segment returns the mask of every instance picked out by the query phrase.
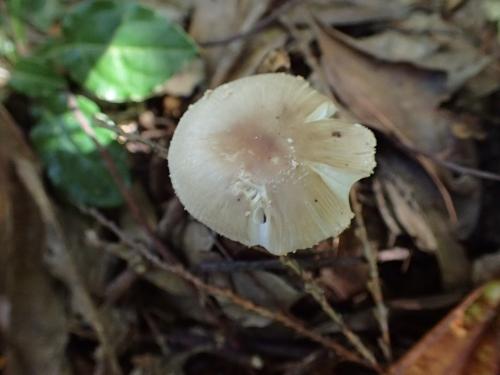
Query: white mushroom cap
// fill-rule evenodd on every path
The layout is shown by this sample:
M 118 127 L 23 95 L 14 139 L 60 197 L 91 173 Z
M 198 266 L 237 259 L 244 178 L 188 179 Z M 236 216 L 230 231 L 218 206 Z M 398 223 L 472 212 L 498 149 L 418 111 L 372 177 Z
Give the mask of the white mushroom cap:
M 284 74 L 264 74 L 236 80 L 209 91 L 184 114 L 172 139 L 168 157 L 172 183 L 179 198 L 191 215 L 218 233 L 249 246 L 260 245 L 273 254 L 280 255 L 296 250 L 310 247 L 322 240 L 339 234 L 348 226 L 353 215 L 349 203 L 349 191 L 354 182 L 371 174 L 376 164 L 374 158 L 376 141 L 372 132 L 362 125 L 347 123 L 331 118 L 336 109 L 329 99 L 311 88 L 304 79 Z

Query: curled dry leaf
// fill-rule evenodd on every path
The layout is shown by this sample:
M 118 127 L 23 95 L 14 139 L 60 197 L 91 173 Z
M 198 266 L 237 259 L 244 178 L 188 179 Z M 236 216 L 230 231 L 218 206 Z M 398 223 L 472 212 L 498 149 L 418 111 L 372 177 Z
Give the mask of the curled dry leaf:
M 411 236 L 415 239 L 420 249 L 435 252 L 440 266 L 444 287 L 449 288 L 468 285 L 470 278 L 470 267 L 464 249 L 458 241 L 446 216 L 446 211 L 443 205 L 438 192 L 430 179 L 416 163 L 410 160 L 389 152 L 380 152 L 379 157 L 379 167 L 376 173 L 377 180 L 381 187 L 381 193 L 386 199 L 395 221 Z
M 436 155 L 445 155 L 446 160 L 466 165 L 474 166 L 476 157 L 475 145 L 470 141 L 457 139 L 452 133 L 452 125 L 459 121 L 453 115 L 438 108 L 440 104 L 450 93 L 445 74 L 415 68 L 406 64 L 387 63 L 373 58 L 350 47 L 347 43 L 348 37 L 336 31 L 315 27 L 322 54 L 322 64 L 331 87 L 352 113 L 363 123 L 368 124 L 412 148 Z M 452 177 L 449 171 L 439 168 L 423 156 L 417 154 L 416 157 L 434 181 L 441 194 L 452 219 L 456 219 L 457 209 L 461 233 L 469 233 L 475 226 L 479 213 L 480 183 L 471 177 L 468 189 L 464 190 Z
M 419 375 L 430 374 L 434 375 L 467 374 L 497 375 L 500 370 L 499 346 L 500 326 L 500 281 L 496 280 L 489 283 L 474 292 L 463 302 L 457 307 L 431 331 L 395 365 L 390 370 L 390 375 Z
M 446 85 L 450 92 L 460 87 L 469 79 L 485 68 L 493 59 L 480 50 L 476 40 L 457 26 L 446 21 L 437 14 L 430 14 L 423 12 L 413 12 L 409 17 L 394 24 L 393 28 L 361 39 L 350 40 L 351 45 L 381 60 L 396 62 L 408 62 L 422 68 L 446 72 Z

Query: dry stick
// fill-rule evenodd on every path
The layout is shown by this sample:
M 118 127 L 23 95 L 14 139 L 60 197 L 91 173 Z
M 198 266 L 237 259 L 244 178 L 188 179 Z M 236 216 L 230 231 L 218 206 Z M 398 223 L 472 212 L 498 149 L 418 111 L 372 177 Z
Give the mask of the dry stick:
M 156 237 L 144 219 L 142 213 L 128 190 L 124 185 L 113 160 L 96 138 L 93 129 L 85 116 L 78 107 L 75 95 L 69 95 L 68 103 L 81 127 L 92 140 L 98 149 L 115 183 L 118 187 L 134 217 L 145 229 L 157 250 L 169 263 L 165 262 L 160 258 L 127 238 L 115 225 L 100 215 L 95 210 L 82 208 L 83 211 L 88 213 L 118 236 L 120 240 L 133 248 L 153 265 L 165 271 L 173 274 L 190 283 L 198 289 L 213 296 L 225 299 L 247 310 L 288 327 L 301 335 L 326 347 L 345 359 L 354 362 L 370 366 L 378 370 L 376 363 L 368 363 L 340 344 L 309 329 L 298 319 L 288 316 L 281 312 L 274 312 L 236 294 L 230 290 L 206 283 L 201 279 L 190 272 L 176 259 L 168 248 L 160 241 Z
M 358 335 L 353 332 L 345 323 L 342 316 L 331 307 L 325 296 L 324 291 L 312 277 L 309 273 L 305 272 L 295 260 L 287 256 L 283 256 L 279 258 L 283 264 L 289 268 L 302 279 L 305 285 L 305 291 L 309 294 L 316 300 L 323 310 L 328 316 L 333 321 L 339 326 L 343 334 L 362 356 L 364 358 L 375 367 L 379 366 L 374 356 L 361 340 Z
M 208 293 L 213 296 L 225 299 L 249 311 L 281 324 L 293 330 L 297 333 L 314 341 L 333 351 L 342 357 L 350 361 L 367 365 L 367 363 L 361 359 L 354 353 L 329 338 L 320 335 L 307 328 L 300 320 L 286 315 L 282 312 L 278 311 L 275 312 L 254 303 L 236 294 L 230 290 L 209 284 L 198 277 L 190 273 L 184 266 L 179 263 L 173 264 L 166 263 L 157 256 L 149 251 L 142 245 L 133 241 L 117 227 L 117 225 L 104 217 L 96 209 L 85 207 L 80 207 L 81 211 L 91 216 L 98 222 L 116 235 L 122 243 L 133 249 L 154 267 L 158 268 L 175 275 L 187 281 L 200 290 Z
M 410 146 L 398 140 L 391 137 L 390 139 L 400 147 L 404 150 L 413 154 L 420 155 L 431 160 L 437 164 L 442 166 L 450 170 L 458 173 L 470 175 L 478 178 L 500 182 L 500 174 L 495 173 L 481 170 L 461 165 L 450 161 L 444 160 L 433 154 Z
M 68 104 L 83 131 L 88 135 L 96 147 L 102 158 L 110 174 L 131 212 L 134 218 L 145 230 L 148 235 L 156 245 L 156 248 L 166 260 L 173 262 L 177 261 L 176 257 L 173 254 L 165 245 L 161 244 L 154 234 L 153 230 L 145 218 L 141 210 L 136 203 L 130 191 L 123 182 L 116 165 L 110 154 L 108 152 L 99 142 L 96 137 L 95 133 L 89 121 L 79 108 L 76 98 L 73 94 L 68 94 Z
M 289 257 L 281 257 L 281 262 L 295 272 L 304 282 L 306 287 L 306 291 L 318 302 L 323 310 L 334 322 L 340 326 L 341 330 L 344 335 L 364 358 L 373 364 L 377 364 L 375 357 L 368 348 L 364 345 L 359 336 L 354 333 L 345 323 L 341 315 L 334 310 L 328 302 L 321 287 L 314 280 L 309 274 L 305 272 L 297 262 Z M 320 76 L 322 79 L 320 81 L 321 83 L 325 82 L 324 75 L 308 45 L 304 41 L 296 27 L 290 22 L 286 16 L 280 18 L 299 45 L 305 56 L 307 61 Z M 325 85 L 323 89 L 325 93 L 331 96 L 329 88 Z M 308 22 L 312 22 L 311 17 L 306 11 L 306 16 L 309 15 Z
M 279 259 L 267 259 L 263 260 L 255 260 L 249 261 L 233 260 L 229 261 L 225 260 L 211 261 L 204 261 L 197 265 L 195 269 L 196 273 L 233 273 L 260 270 L 282 270 L 286 268 Z M 319 257 L 313 256 L 294 258 L 300 265 L 304 269 L 316 269 L 328 266 L 336 265 L 337 266 L 348 266 L 364 264 L 365 260 L 361 257 L 340 257 L 332 255 Z
M 392 356 L 391 351 L 391 345 L 388 324 L 388 310 L 384 303 L 382 291 L 380 283 L 377 260 L 377 255 L 370 243 L 362 214 L 361 206 L 356 195 L 356 190 L 353 190 L 351 197 L 357 228 L 357 234 L 362 243 L 365 257 L 368 262 L 370 275 L 370 280 L 367 285 L 369 291 L 376 304 L 375 311 L 375 316 L 380 328 L 382 337 L 380 344 L 380 346 L 387 360 L 390 360 Z
M 99 122 L 98 126 L 112 131 L 118 135 L 123 137 L 127 141 L 134 142 L 138 142 L 148 146 L 162 158 L 167 159 L 168 152 L 168 148 L 162 146 L 156 142 L 151 141 L 142 137 L 138 134 L 131 134 L 124 131 L 111 120 L 108 117 L 101 114 L 95 114 L 94 119 Z

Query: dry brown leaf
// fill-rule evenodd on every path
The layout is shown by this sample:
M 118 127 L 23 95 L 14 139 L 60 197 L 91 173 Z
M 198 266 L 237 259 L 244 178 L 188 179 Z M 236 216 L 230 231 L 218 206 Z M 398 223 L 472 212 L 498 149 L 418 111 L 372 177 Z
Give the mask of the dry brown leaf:
M 499 345 L 500 335 L 500 279 L 489 283 L 474 292 L 456 308 L 432 330 L 391 369 L 390 374 L 395 375 L 428 375 L 470 374 L 495 375 L 500 371 L 500 349 Z
M 432 182 L 420 167 L 415 162 L 385 151 L 379 153 L 378 159 L 379 163 L 376 176 L 381 186 L 382 193 L 385 197 L 389 205 L 394 218 L 407 233 L 414 238 L 420 249 L 435 252 L 440 266 L 444 286 L 449 289 L 469 284 L 470 278 L 470 266 L 465 254 L 465 250 L 457 240 L 446 217 L 446 211 L 443 205 L 438 192 Z
M 264 73 L 273 72 L 276 70 L 266 70 L 262 69 L 262 66 L 275 51 L 284 46 L 287 36 L 283 30 L 276 28 L 272 28 L 260 33 L 251 39 L 243 52 L 244 56 L 235 66 L 228 77 L 228 80 L 232 80 L 253 74 L 254 74 L 258 71 Z
M 351 45 L 381 60 L 396 62 L 408 62 L 423 68 L 446 72 L 446 85 L 450 92 L 460 87 L 469 79 L 483 70 L 492 59 L 482 52 L 473 38 L 458 27 L 444 20 L 436 13 L 431 14 L 415 11 L 408 18 L 392 25 L 393 28 L 364 38 L 350 40 Z
M 231 276 L 235 291 L 240 295 L 258 304 L 274 310 L 286 311 L 304 294 L 294 288 L 283 278 L 269 272 L 261 271 L 235 273 Z M 264 327 L 270 324 L 271 320 L 243 309 L 224 300 L 220 300 L 223 311 L 234 320 L 246 327 Z
M 441 156 L 448 161 L 474 166 L 475 160 L 475 147 L 471 141 L 457 139 L 452 133 L 452 125 L 459 121 L 450 114 L 438 108 L 440 103 L 450 94 L 445 74 L 423 70 L 404 64 L 387 63 L 370 57 L 349 47 L 345 42 L 349 37 L 334 31 L 315 28 L 322 53 L 322 64 L 330 84 L 340 99 L 356 117 L 361 122 L 370 125 L 411 148 L 421 150 L 428 153 Z M 477 222 L 480 187 L 480 183 L 471 178 L 469 188 L 460 192 L 460 186 L 453 179 L 449 171 L 441 169 L 418 153 L 416 157 L 433 180 L 441 194 L 452 219 L 456 220 L 455 210 L 459 210 L 460 232 L 469 233 Z M 449 190 L 453 193 L 454 203 Z
M 116 335 L 116 332 L 126 330 L 121 325 L 125 324 L 125 320 L 114 320 L 110 315 L 110 311 L 99 307 L 94 300 L 89 288 L 91 281 L 88 277 L 91 264 L 105 259 L 97 254 L 88 253 L 91 248 L 85 245 L 83 236 L 86 228 L 82 219 L 70 212 L 61 212 L 59 217 L 52 222 L 56 233 L 50 243 L 51 252 L 46 257 L 46 261 L 50 268 L 51 273 L 61 281 L 67 288 L 71 296 L 71 302 L 73 313 L 83 318 L 94 330 L 99 341 L 100 347 L 95 353 L 98 366 L 103 366 L 111 374 L 122 374 L 116 357 L 117 348 L 124 335 Z M 79 252 L 87 252 L 85 255 Z
M 380 0 L 359 0 L 355 1 L 329 0 L 314 0 L 307 2 L 307 7 L 314 16 L 324 24 L 337 26 L 346 25 L 352 25 L 364 23 L 389 21 L 403 18 L 412 8 L 404 2 Z M 296 8 L 291 13 L 291 18 L 294 22 L 301 23 L 303 12 L 300 8 Z
M 247 31 L 253 26 L 266 10 L 268 6 L 268 0 L 242 0 L 238 1 L 230 0 L 214 0 L 210 1 L 202 0 L 196 0 L 190 28 L 190 34 L 199 42 L 205 42 L 219 40 Z M 209 83 L 209 87 L 216 87 L 227 79 L 227 75 L 240 54 L 247 41 L 244 37 L 231 43 L 224 44 L 220 46 L 208 48 L 202 51 L 202 56 L 207 65 L 207 76 L 211 78 Z
M 0 106 L 0 276 L 0 295 L 4 293 L 9 312 L 3 322 L 6 326 L 8 342 L 6 368 L 8 373 L 13 375 L 36 374 L 70 374 L 65 357 L 65 350 L 67 341 L 66 316 L 62 298 L 56 291 L 53 280 L 45 268 L 43 260 L 47 247 L 47 239 L 50 235 L 47 224 L 43 204 L 38 198 L 42 184 L 33 155 L 13 121 L 5 109 Z
M 183 250 L 186 257 L 187 257 L 190 264 L 196 265 L 203 261 L 210 259 L 214 259 L 211 255 L 210 251 L 215 242 L 215 235 L 212 231 L 202 224 L 195 221 L 191 221 L 187 225 L 184 231 L 183 238 Z M 219 260 L 219 256 L 214 258 Z M 213 253 L 211 254 L 215 255 L 217 254 Z
M 169 95 L 186 97 L 192 94 L 197 86 L 204 80 L 204 66 L 201 59 L 195 59 L 187 65 L 179 72 L 175 74 L 170 78 L 160 87 L 155 90 L 156 93 L 161 94 L 167 94 Z
M 351 299 L 354 296 L 366 290 L 366 285 L 369 279 L 369 270 L 366 264 L 360 263 L 359 264 L 345 265 L 328 267 L 329 268 L 322 268 L 320 272 L 320 279 L 322 284 L 333 291 L 337 300 L 344 301 Z

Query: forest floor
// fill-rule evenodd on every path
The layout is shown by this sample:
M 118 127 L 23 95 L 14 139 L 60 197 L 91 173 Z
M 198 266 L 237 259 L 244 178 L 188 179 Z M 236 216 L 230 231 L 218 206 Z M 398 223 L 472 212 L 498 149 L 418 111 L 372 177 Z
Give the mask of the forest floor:
M 142 0 L 125 4 L 108 0 L 74 1 L 5 1 L 0 5 L 0 374 L 131 374 L 135 375 L 194 374 L 471 374 L 495 375 L 500 372 L 500 231 L 500 104 L 500 0 L 188 0 Z M 299 75 L 334 102 L 340 119 L 367 125 L 377 137 L 376 169 L 373 175 L 357 183 L 350 196 L 355 218 L 343 234 L 291 255 L 292 265 L 258 247 L 250 248 L 220 236 L 187 214 L 171 186 L 166 153 L 176 126 L 189 105 L 197 101 L 205 91 L 241 77 L 273 71 Z

